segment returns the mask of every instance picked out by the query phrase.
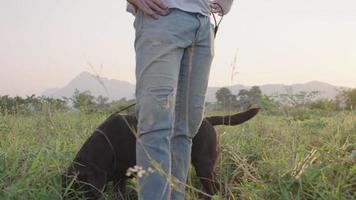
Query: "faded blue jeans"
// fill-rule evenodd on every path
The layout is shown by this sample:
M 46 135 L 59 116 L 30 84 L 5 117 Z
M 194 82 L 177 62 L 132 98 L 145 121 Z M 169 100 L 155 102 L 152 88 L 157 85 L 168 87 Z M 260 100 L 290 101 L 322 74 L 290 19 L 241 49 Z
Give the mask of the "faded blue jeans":
M 139 11 L 136 16 L 134 25 L 136 32 L 135 44 L 136 58 L 136 90 L 138 125 L 138 136 L 136 146 L 137 165 L 147 170 L 150 166 L 154 170 L 154 173 L 147 174 L 138 179 L 140 200 L 184 200 L 184 193 L 190 159 L 192 140 L 201 124 L 204 110 L 205 97 L 213 54 L 213 28 L 210 22 L 210 18 L 196 13 L 190 13 L 175 9 L 169 9 L 168 15 L 160 16 L 158 20 L 153 19 Z

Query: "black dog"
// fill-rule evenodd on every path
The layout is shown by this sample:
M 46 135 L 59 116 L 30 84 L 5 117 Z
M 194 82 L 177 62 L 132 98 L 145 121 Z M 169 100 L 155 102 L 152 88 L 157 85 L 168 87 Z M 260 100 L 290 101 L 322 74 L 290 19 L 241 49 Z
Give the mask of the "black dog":
M 135 150 L 136 138 L 134 132 L 136 132 L 137 120 L 135 116 L 113 114 L 101 124 L 87 140 L 77 154 L 73 162 L 62 177 L 62 182 L 63 186 L 67 191 L 71 188 L 77 191 L 81 191 L 87 199 L 96 199 L 100 198 L 103 188 L 108 182 L 113 181 L 119 192 L 122 191 L 127 179 L 126 172 L 129 167 L 133 167 L 136 163 L 136 154 Z M 247 111 L 229 116 L 218 116 L 208 117 L 204 119 L 197 134 L 193 139 L 191 157 L 191 161 L 196 171 L 197 176 L 200 178 L 205 192 L 211 195 L 215 194 L 219 191 L 220 185 L 215 180 L 213 170 L 218 156 L 217 145 L 217 134 L 213 126 L 218 125 L 235 125 L 240 124 L 254 117 L 258 112 L 259 108 L 254 108 Z M 71 197 L 66 191 L 65 197 Z

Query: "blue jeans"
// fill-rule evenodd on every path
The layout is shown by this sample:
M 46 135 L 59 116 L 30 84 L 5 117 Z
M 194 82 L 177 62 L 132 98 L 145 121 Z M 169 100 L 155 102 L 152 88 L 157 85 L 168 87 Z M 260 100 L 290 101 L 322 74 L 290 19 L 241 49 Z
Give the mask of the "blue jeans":
M 205 97 L 213 54 L 213 29 L 209 17 L 194 13 L 190 13 L 175 9 L 169 9 L 168 15 L 160 16 L 158 20 L 150 18 L 139 11 L 134 22 L 136 33 L 135 43 L 136 59 L 136 90 L 138 125 L 138 136 L 136 146 L 137 165 L 147 170 L 150 167 L 154 169 L 153 173 L 147 174 L 138 179 L 140 200 L 184 200 L 184 193 L 190 159 L 192 140 L 201 124 L 204 110 Z

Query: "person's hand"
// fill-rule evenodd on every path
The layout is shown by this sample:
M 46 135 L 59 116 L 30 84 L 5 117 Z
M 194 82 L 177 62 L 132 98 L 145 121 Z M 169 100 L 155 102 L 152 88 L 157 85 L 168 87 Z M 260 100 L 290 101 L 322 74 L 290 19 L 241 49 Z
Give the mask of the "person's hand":
M 225 15 L 230 11 L 233 1 L 234 0 L 212 0 L 210 3 L 210 8 L 211 6 L 212 13 L 218 13 L 220 16 Z
M 129 3 L 136 7 L 136 9 L 140 9 L 142 11 L 147 15 L 150 16 L 155 19 L 158 19 L 158 15 L 165 15 L 167 11 L 167 6 L 164 5 L 161 1 L 162 0 L 127 0 Z

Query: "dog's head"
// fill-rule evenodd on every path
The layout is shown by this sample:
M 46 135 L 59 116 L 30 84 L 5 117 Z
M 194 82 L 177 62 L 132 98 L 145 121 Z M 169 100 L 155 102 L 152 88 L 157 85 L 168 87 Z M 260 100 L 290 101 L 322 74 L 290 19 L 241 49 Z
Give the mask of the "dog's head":
M 84 165 L 79 163 L 74 162 L 67 170 L 62 176 L 63 198 L 71 198 L 77 196 L 83 196 L 87 199 L 98 199 L 101 195 L 103 190 L 106 183 L 106 179 L 107 175 L 106 172 L 91 164 Z

